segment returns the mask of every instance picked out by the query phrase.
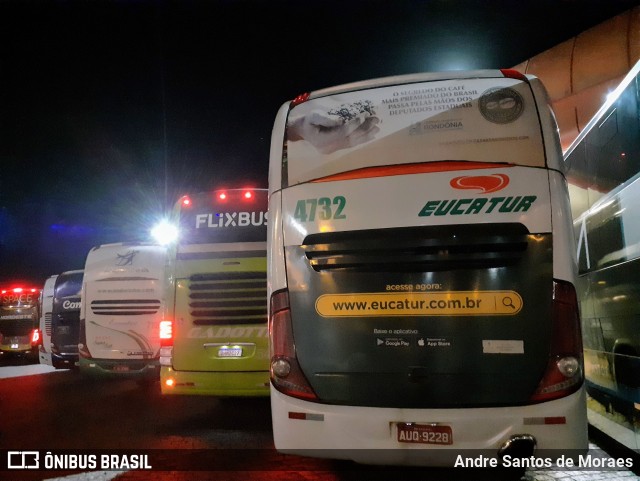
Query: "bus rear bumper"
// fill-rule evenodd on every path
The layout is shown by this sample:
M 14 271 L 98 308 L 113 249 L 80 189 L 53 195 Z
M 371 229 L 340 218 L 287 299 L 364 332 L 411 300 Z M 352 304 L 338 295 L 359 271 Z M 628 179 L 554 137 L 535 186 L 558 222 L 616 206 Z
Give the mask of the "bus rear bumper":
M 131 360 L 125 359 L 121 360 L 107 359 L 92 359 L 80 358 L 78 364 L 80 372 L 84 375 L 97 378 L 126 379 L 130 379 L 142 381 L 157 381 L 159 377 L 159 363 L 158 359 L 141 360 Z
M 4 344 L 0 345 L 0 358 L 4 357 L 9 358 L 23 358 L 28 359 L 34 361 L 38 361 L 38 351 L 37 347 L 33 347 L 30 343 L 28 344 L 24 344 L 14 345 Z
M 76 368 L 79 359 L 79 355 L 77 353 L 73 354 L 65 353 L 66 354 L 51 353 L 51 360 L 52 366 L 58 369 L 72 369 Z
M 491 459 L 501 460 L 500 452 L 511 439 L 532 438 L 536 444 L 533 456 L 539 459 L 534 467 L 542 461 L 546 464 L 558 461 L 562 456 L 573 459 L 578 466 L 579 456 L 588 453 L 588 440 L 585 395 L 584 388 L 565 398 L 529 406 L 457 409 L 413 409 L 340 406 L 319 404 L 289 397 L 272 388 L 271 403 L 275 449 L 283 453 L 322 458 L 345 459 L 364 464 L 403 465 L 453 467 L 472 462 L 477 464 L 461 467 L 491 467 Z M 437 432 L 426 445 L 422 432 Z M 405 425 L 418 426 L 401 430 Z
M 169 367 L 162 366 L 160 372 L 161 393 L 167 395 L 205 395 L 239 397 L 269 397 L 269 371 L 243 372 L 194 372 L 176 371 Z

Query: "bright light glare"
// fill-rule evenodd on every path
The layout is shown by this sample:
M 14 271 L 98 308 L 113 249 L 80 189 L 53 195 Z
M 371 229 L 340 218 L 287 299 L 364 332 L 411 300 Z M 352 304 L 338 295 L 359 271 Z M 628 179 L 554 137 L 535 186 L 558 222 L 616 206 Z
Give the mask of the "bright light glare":
M 151 233 L 152 237 L 160 244 L 165 245 L 169 244 L 175 241 L 178 237 L 178 230 L 176 226 L 171 224 L 166 221 L 162 221 L 152 228 Z

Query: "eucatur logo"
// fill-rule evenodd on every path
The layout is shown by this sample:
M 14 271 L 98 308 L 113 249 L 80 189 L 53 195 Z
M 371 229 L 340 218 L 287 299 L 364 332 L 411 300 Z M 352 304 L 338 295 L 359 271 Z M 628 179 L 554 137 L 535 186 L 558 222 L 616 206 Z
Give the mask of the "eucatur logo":
M 516 212 L 527 212 L 537 199 L 537 195 L 513 195 L 507 196 L 500 195 L 496 196 L 486 196 L 466 198 L 442 199 L 428 200 L 417 215 L 421 217 L 428 216 L 469 215 L 497 213 L 502 214 Z M 510 180 L 506 174 L 492 174 L 479 176 L 460 176 L 451 180 L 450 185 L 455 189 L 474 190 L 481 194 L 492 193 L 503 189 L 509 184 Z
M 451 187 L 458 189 L 471 189 L 476 190 L 483 194 L 496 192 L 506 187 L 509 183 L 510 179 L 506 174 L 490 174 L 492 175 L 472 176 L 462 176 L 454 178 L 450 182 Z

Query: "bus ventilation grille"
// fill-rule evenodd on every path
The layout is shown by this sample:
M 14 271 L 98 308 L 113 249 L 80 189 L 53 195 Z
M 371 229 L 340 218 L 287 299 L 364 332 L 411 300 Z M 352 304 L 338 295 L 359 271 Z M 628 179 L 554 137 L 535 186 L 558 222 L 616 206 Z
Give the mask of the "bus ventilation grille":
M 502 267 L 518 263 L 526 252 L 530 234 L 524 225 L 517 223 L 499 223 L 438 226 L 427 226 L 323 233 L 313 234 L 306 237 L 302 246 L 304 253 L 315 271 L 342 269 L 365 272 L 429 272 L 447 270 Z
M 91 309 L 93 314 L 98 315 L 123 316 L 148 315 L 157 313 L 160 308 L 161 302 L 159 299 L 129 299 L 125 300 L 99 300 L 91 302 Z
M 52 313 L 47 311 L 44 315 L 45 328 L 45 332 L 47 336 L 51 337 L 52 327 Z
M 189 306 L 194 325 L 229 325 L 267 323 L 267 287 L 266 272 L 255 271 L 257 272 L 229 272 L 194 275 L 190 277 Z

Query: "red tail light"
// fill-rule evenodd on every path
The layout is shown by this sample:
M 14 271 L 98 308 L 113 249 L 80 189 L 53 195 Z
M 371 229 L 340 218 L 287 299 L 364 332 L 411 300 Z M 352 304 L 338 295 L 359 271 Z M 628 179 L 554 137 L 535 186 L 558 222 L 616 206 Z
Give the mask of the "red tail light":
M 290 108 L 307 101 L 310 97 L 310 93 L 304 93 L 299 95 L 292 100 L 290 104 Z
M 528 80 L 526 76 L 520 72 L 514 69 L 501 69 L 502 74 L 507 78 L 511 78 L 528 82 Z
M 159 329 L 159 333 L 160 343 L 161 347 L 172 346 L 173 344 L 173 328 L 172 321 L 168 320 L 164 320 L 160 322 Z
M 181 203 L 183 207 L 188 207 L 192 205 L 192 202 L 190 198 L 191 197 L 185 196 L 181 198 Z
M 270 374 L 273 385 L 279 391 L 293 397 L 309 400 L 317 400 L 317 397 L 301 369 L 296 356 L 288 294 L 288 291 L 284 290 L 273 294 L 270 303 L 269 331 L 271 358 Z
M 30 342 L 33 347 L 37 346 L 42 344 L 42 340 L 41 331 L 38 329 L 34 329 L 31 334 L 31 338 Z
M 554 280 L 553 291 L 552 324 L 552 332 L 550 353 L 547 368 L 539 385 L 530 400 L 534 402 L 542 402 L 567 396 L 578 390 L 583 383 L 584 377 L 581 330 L 578 306 L 575 288 L 572 284 L 564 281 Z

